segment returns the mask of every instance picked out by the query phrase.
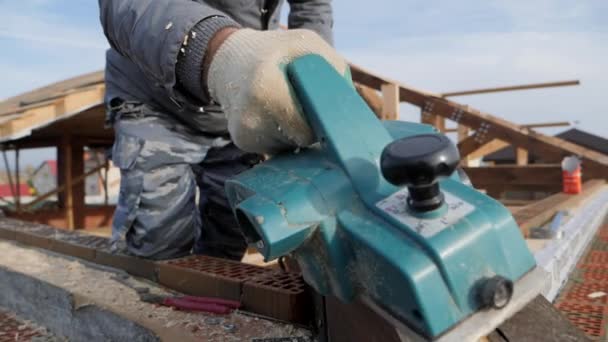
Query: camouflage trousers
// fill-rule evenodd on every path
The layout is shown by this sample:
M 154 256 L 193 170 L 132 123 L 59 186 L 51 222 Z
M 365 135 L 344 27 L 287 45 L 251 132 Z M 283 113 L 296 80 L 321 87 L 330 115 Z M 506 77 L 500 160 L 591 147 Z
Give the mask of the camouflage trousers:
M 122 102 L 112 109 L 115 140 L 112 152 L 112 161 L 121 171 L 120 193 L 113 221 L 112 238 L 114 247 L 138 256 L 155 259 L 165 259 L 183 256 L 191 252 L 240 260 L 246 248 L 246 244 L 226 199 L 223 181 L 249 168 L 261 159 L 256 155 L 248 154 L 240 150 L 225 138 L 206 136 L 192 130 L 171 116 L 139 103 Z M 199 189 L 199 205 L 196 204 L 197 185 Z

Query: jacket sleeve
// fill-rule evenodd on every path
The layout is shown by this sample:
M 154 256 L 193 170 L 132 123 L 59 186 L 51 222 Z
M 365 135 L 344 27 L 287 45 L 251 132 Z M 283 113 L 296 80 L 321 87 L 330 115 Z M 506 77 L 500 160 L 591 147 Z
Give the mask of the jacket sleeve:
M 331 0 L 288 0 L 290 7 L 290 12 L 288 18 L 288 28 L 304 28 L 312 30 L 322 36 L 325 40 L 331 44 L 333 44 L 333 14 Z
M 100 12 L 100 18 L 104 32 L 112 48 L 135 63 L 149 80 L 166 89 L 171 97 L 175 97 L 176 73 L 176 65 L 182 45 L 192 29 L 196 26 L 201 33 L 196 37 L 199 41 L 207 38 L 207 42 L 220 28 L 239 25 L 224 13 L 204 4 L 195 2 L 191 0 L 99 0 Z M 201 48 L 206 50 L 206 43 Z

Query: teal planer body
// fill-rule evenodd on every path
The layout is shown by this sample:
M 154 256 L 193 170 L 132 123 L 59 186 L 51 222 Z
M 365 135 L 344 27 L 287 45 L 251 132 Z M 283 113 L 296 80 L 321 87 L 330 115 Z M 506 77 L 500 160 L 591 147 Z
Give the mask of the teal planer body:
M 435 208 L 414 211 L 408 197 L 414 189 L 397 185 L 386 180 L 380 165 L 384 148 L 403 138 L 408 152 L 427 149 L 422 140 L 411 139 L 415 137 L 443 136 L 428 125 L 396 121 L 380 122 L 350 84 L 319 56 L 307 55 L 287 65 L 286 72 L 294 91 L 319 142 L 309 148 L 278 155 L 227 182 L 226 189 L 229 200 L 247 239 L 269 260 L 289 254 L 297 259 L 306 281 L 320 294 L 334 296 L 343 301 L 363 300 L 427 338 L 436 338 L 480 310 L 497 309 L 511 298 L 513 285 L 535 267 L 535 262 L 510 212 L 498 202 L 462 182 L 457 171 L 430 181 L 441 190 L 441 203 Z

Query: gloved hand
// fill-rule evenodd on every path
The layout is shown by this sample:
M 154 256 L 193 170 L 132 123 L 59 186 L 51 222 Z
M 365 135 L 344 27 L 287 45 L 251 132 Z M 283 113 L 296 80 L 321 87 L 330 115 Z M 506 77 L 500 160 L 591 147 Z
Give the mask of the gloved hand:
M 249 152 L 272 154 L 287 149 L 307 146 L 314 143 L 314 136 L 303 115 L 302 110 L 288 84 L 285 66 L 298 57 L 312 53 L 320 55 L 333 65 L 340 74 L 349 77 L 348 64 L 335 50 L 313 31 L 303 29 L 282 31 L 259 31 L 248 29 L 240 29 L 229 35 L 214 53 L 208 68 L 206 83 L 211 97 L 223 106 L 228 122 L 228 129 L 235 144 L 240 148 Z

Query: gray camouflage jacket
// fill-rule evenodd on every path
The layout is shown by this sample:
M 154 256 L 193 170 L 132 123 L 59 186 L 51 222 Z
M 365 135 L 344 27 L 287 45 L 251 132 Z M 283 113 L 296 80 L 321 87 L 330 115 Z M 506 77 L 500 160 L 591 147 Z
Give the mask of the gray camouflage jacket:
M 207 42 L 214 33 L 223 27 L 240 26 L 262 30 L 278 28 L 282 0 L 99 0 L 101 23 L 111 47 L 107 52 L 105 77 L 106 85 L 106 103 L 111 104 L 111 100 L 117 98 L 127 101 L 143 102 L 161 109 L 174 115 L 189 126 L 211 135 L 226 135 L 226 121 L 219 105 L 199 96 L 201 87 L 199 74 L 193 71 L 200 71 Z M 288 0 L 290 7 L 288 22 L 289 28 L 306 28 L 314 30 L 331 43 L 333 22 L 330 0 Z M 190 39 L 189 51 L 182 50 L 184 38 L 196 31 L 196 40 Z M 180 56 L 180 50 L 186 57 Z

